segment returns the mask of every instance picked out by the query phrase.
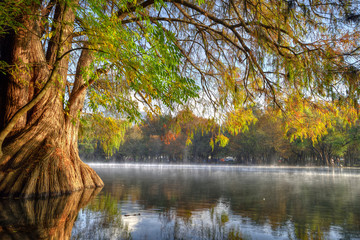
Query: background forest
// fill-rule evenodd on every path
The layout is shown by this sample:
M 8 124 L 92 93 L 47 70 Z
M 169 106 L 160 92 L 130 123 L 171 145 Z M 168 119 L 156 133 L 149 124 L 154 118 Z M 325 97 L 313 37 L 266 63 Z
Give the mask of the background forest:
M 112 143 L 113 148 L 107 148 L 112 144 L 105 140 L 107 135 L 115 135 L 107 133 L 105 128 L 98 128 L 87 125 L 82 125 L 82 136 L 79 142 L 79 149 L 81 158 L 86 161 L 95 162 L 101 161 L 106 162 L 145 162 L 182 163 L 221 163 L 255 165 L 286 165 L 319 166 L 329 165 L 360 166 L 359 154 L 360 150 L 360 127 L 358 122 L 352 125 L 339 125 L 328 127 L 327 133 L 313 141 L 309 139 L 293 138 L 284 127 L 285 117 L 275 117 L 257 108 L 252 108 L 257 119 L 242 132 L 238 134 L 224 133 L 223 137 L 227 139 L 225 145 L 221 146 L 221 142 L 214 139 L 219 136 L 219 131 L 224 126 L 214 125 L 209 119 L 198 117 L 189 111 L 183 111 L 174 117 L 167 115 L 155 117 L 147 117 L 142 123 L 126 127 L 125 134 L 119 137 L 117 144 Z M 211 126 L 208 130 L 203 126 Z M 125 129 L 118 129 L 119 133 Z

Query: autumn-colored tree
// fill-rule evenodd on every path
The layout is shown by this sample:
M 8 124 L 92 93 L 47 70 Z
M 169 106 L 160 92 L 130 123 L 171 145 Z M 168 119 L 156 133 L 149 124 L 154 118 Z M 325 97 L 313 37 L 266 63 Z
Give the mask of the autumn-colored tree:
M 141 124 L 135 125 L 127 130 L 124 143 L 116 151 L 114 158 L 118 159 L 134 161 L 141 160 L 139 161 L 174 162 L 182 162 L 187 161 L 191 162 L 199 160 L 203 161 L 208 159 L 209 156 L 213 156 L 217 153 L 218 145 L 213 150 L 209 144 L 212 139 L 219 131 L 219 127 L 214 128 L 214 124 L 210 120 L 195 116 L 191 111 L 186 110 L 178 112 L 176 116 L 172 117 L 168 115 L 155 116 L 151 118 L 147 117 Z M 87 144 L 89 139 L 85 138 L 82 144 Z M 84 154 L 86 149 L 82 149 Z
M 358 25 L 353 23 L 359 19 L 355 1 L 326 0 L 312 2 L 304 1 L 244 0 L 199 1 L 191 0 L 95 0 L 79 1 L 55 0 L 5 0 L 0 2 L 0 62 L 1 70 L 0 93 L 0 195 L 25 197 L 55 195 L 74 191 L 82 188 L 102 186 L 102 182 L 92 170 L 79 159 L 77 147 L 79 120 L 86 99 L 89 113 L 111 112 L 111 116 L 133 120 L 141 118 L 139 101 L 145 105 L 148 112 L 158 113 L 162 110 L 173 111 L 179 105 L 187 104 L 194 108 L 201 104 L 200 111 L 212 106 L 211 114 L 221 119 L 224 111 L 236 112 L 241 122 L 252 121 L 251 117 L 241 114 L 241 107 L 257 101 L 291 113 L 293 104 L 302 103 L 302 99 L 311 104 L 322 98 L 331 103 L 336 102 L 350 109 L 357 106 L 357 81 Z M 212 141 L 226 144 L 226 138 L 220 134 Z M 235 121 L 231 131 L 239 131 L 244 124 L 236 125 L 239 121 Z M 110 115 L 103 114 L 94 119 L 100 123 Z M 318 133 L 322 133 L 325 128 L 318 127 Z M 204 91 L 199 93 L 200 85 Z
M 121 145 L 117 151 L 115 155 L 115 159 L 125 160 L 127 159 L 135 161 L 138 160 L 143 160 L 147 155 L 148 150 L 146 142 L 146 138 L 142 128 L 138 125 L 134 125 L 134 126 L 128 129 L 125 135 L 124 144 Z
M 85 188 L 98 187 L 104 184 L 94 171 L 80 160 L 77 147 L 79 120 L 87 94 L 93 122 L 118 130 L 117 122 L 98 112 L 110 111 L 114 114 L 127 116 L 130 120 L 140 116 L 140 111 L 133 97 L 142 99 L 153 111 L 157 111 L 150 99 L 157 99 L 170 108 L 173 103 L 181 103 L 196 95 L 197 88 L 191 78 L 180 76 L 181 55 L 173 42 L 173 35 L 163 30 L 160 25 L 152 24 L 147 20 L 139 21 L 131 21 L 138 25 L 122 23 L 125 17 L 140 16 L 148 11 L 143 9 L 149 5 L 160 7 L 153 1 L 140 3 L 124 1 L 120 2 L 102 1 L 19 1 L 10 0 L 0 2 L 1 13 L 7 18 L 1 18 L 1 51 L 1 95 L 0 172 L 0 195 L 29 197 L 63 194 Z M 119 142 L 102 135 L 105 143 L 116 146 Z M 110 135 L 119 139 L 119 134 Z
M 282 128 L 280 119 L 273 118 L 266 113 L 264 113 L 258 109 L 254 108 L 252 111 L 254 112 L 257 120 L 256 123 L 249 125 L 247 130 L 240 133 L 229 138 L 229 155 L 233 155 L 237 157 L 237 162 L 244 164 L 272 164 L 277 163 L 280 158 L 289 158 L 289 153 L 290 141 L 286 139 L 285 134 Z

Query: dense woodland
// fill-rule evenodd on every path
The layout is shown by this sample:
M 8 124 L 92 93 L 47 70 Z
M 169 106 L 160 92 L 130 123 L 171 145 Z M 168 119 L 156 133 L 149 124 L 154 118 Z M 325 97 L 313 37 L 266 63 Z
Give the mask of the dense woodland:
M 210 144 L 220 127 L 207 131 L 196 126 L 209 120 L 192 115 L 191 121 L 180 121 L 180 127 L 176 128 L 177 123 L 184 113 L 179 113 L 175 118 L 168 115 L 151 118 L 147 117 L 143 123 L 127 127 L 123 141 L 112 151 L 103 147 L 95 136 L 104 129 L 98 129 L 94 131 L 95 135 L 83 134 L 79 144 L 80 155 L 85 161 L 94 162 L 110 162 L 177 163 L 236 164 L 257 165 L 289 165 L 312 166 L 360 166 L 360 127 L 358 122 L 350 126 L 342 127 L 337 126 L 329 130 L 328 133 L 314 142 L 308 139 L 291 139 L 284 130 L 282 121 L 287 121 L 280 118 L 276 119 L 259 110 L 255 110 L 258 120 L 242 132 L 236 135 L 225 133 L 228 140 L 227 145 L 222 146 L 218 143 L 214 145 Z M 225 161 L 227 156 L 232 156 L 235 161 Z M 84 133 L 94 129 L 82 129 Z

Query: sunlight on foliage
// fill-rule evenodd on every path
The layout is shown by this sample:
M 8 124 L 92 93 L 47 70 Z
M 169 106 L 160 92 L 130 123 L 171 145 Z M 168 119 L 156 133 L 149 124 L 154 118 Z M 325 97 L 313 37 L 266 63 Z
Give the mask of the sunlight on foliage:
M 80 143 L 87 141 L 96 146 L 96 145 L 99 140 L 100 145 L 107 155 L 110 156 L 116 151 L 125 140 L 125 136 L 126 130 L 130 125 L 127 121 L 118 120 L 111 117 L 106 117 L 101 114 L 94 114 L 90 116 L 86 115 L 81 119 L 80 138 Z
M 247 131 L 250 124 L 254 124 L 257 122 L 257 118 L 254 115 L 252 109 L 237 108 L 234 112 L 230 112 L 226 121 L 225 126 L 226 131 L 230 132 L 231 134 L 236 135 L 243 131 Z
M 347 128 L 353 125 L 358 120 L 358 111 L 351 106 L 345 105 L 340 105 L 335 102 L 319 102 L 314 103 L 295 96 L 287 100 L 287 106 L 289 110 L 284 118 L 284 132 L 289 135 L 291 142 L 298 138 L 302 139 L 310 139 L 314 144 L 323 136 L 327 135 L 329 131 L 336 127 Z M 278 112 L 281 116 L 283 113 Z
M 219 144 L 224 147 L 229 140 L 223 133 L 227 132 L 236 135 L 246 130 L 257 121 L 251 109 L 257 102 L 264 111 L 272 111 L 275 118 L 284 117 L 283 124 L 285 134 L 292 141 L 299 139 L 309 139 L 313 142 L 326 135 L 336 122 L 344 125 L 354 123 L 357 117 L 356 108 L 356 83 L 354 61 L 351 57 L 355 57 L 358 50 L 356 42 L 359 36 L 357 28 L 343 21 L 343 16 L 354 10 L 341 4 L 310 4 L 306 2 L 284 1 L 274 2 L 270 1 L 218 2 L 197 1 L 193 4 L 188 2 L 174 6 L 163 1 L 155 1 L 152 8 L 145 9 L 136 1 L 120 1 L 116 7 L 110 8 L 106 0 L 90 2 L 79 14 L 83 20 L 82 26 L 86 29 L 91 48 L 96 49 L 96 60 L 92 67 L 108 69 L 89 89 L 89 106 L 93 112 L 104 109 L 116 112 L 131 121 L 141 121 L 143 110 L 151 119 L 165 111 L 177 113 L 183 104 L 191 111 L 194 100 L 200 103 L 202 108 L 207 109 L 212 122 L 221 125 L 221 131 L 215 134 L 216 124 L 191 126 L 191 116 L 181 113 L 177 115 L 177 122 L 172 123 L 167 140 L 174 140 L 184 126 L 188 137 L 186 141 L 190 145 L 195 131 L 214 132 L 210 145 Z M 354 107 L 346 103 L 348 97 L 353 99 Z M 131 11 L 122 18 L 120 12 Z M 200 94 L 207 97 L 198 101 Z M 349 31 L 342 30 L 346 25 Z
M 108 154 L 121 143 L 122 133 L 121 121 L 138 122 L 144 121 L 144 114 L 154 119 L 163 113 L 177 116 L 171 124 L 169 140 L 175 138 L 184 129 L 188 137 L 186 143 L 190 144 L 196 131 L 212 134 L 211 145 L 219 144 L 223 147 L 228 141 L 226 133 L 236 135 L 249 129 L 257 120 L 251 109 L 255 106 L 266 112 L 272 112 L 275 118 L 283 118 L 284 131 L 291 141 L 308 139 L 315 143 L 317 139 L 325 136 L 336 123 L 345 127 L 354 123 L 357 118 L 360 73 L 359 58 L 359 19 L 358 1 L 346 1 L 326 0 L 313 2 L 305 0 L 274 1 L 270 0 L 169 1 L 159 0 L 149 1 L 127 0 L 111 1 L 107 0 L 67 1 L 24 1 L 4 0 L 0 4 L 0 34 L 5 35 L 13 31 L 15 35 L 23 32 L 19 26 L 28 27 L 22 17 L 37 26 L 38 33 L 32 40 L 42 46 L 47 69 L 53 69 L 58 60 L 47 54 L 61 34 L 62 29 L 69 28 L 69 51 L 56 58 L 69 59 L 64 65 L 68 74 L 60 84 L 59 93 L 65 112 L 69 113 L 72 105 L 81 94 L 86 96 L 84 112 L 92 114 L 97 126 L 105 127 L 104 134 L 99 134 L 101 143 L 109 145 Z M 42 64 L 43 60 L 33 63 L 27 62 L 21 67 L 16 61 L 8 65 L 0 59 L 0 71 L 14 71 L 18 75 L 30 74 L 36 64 Z M 63 9 L 70 10 L 73 19 L 68 22 L 56 19 Z M 195 124 L 191 124 L 193 117 L 187 111 L 210 120 L 200 120 Z M 88 50 L 88 61 L 80 61 L 80 56 Z M 59 42 L 60 50 L 66 42 Z M 116 121 L 104 116 L 112 116 Z M 83 67 L 84 62 L 91 63 Z
M 116 111 L 123 115 L 128 115 L 129 120 L 133 121 L 141 118 L 141 110 L 136 103 L 138 101 L 146 106 L 145 110 L 150 114 L 160 114 L 161 110 L 160 105 L 155 101 L 161 101 L 162 105 L 169 109 L 173 109 L 175 104 L 182 104 L 187 103 L 188 99 L 196 97 L 199 88 L 193 79 L 180 75 L 180 65 L 183 58 L 178 48 L 174 43 L 175 39 L 174 34 L 169 31 L 165 31 L 161 25 L 157 24 L 152 24 L 147 18 L 142 15 L 142 9 L 139 8 L 134 14 L 143 20 L 137 25 L 124 26 L 118 18 L 114 18 L 110 15 L 104 13 L 102 7 L 104 3 L 97 1 L 90 4 L 91 14 L 87 11 L 82 14 L 86 20 L 89 36 L 91 47 L 98 50 L 96 60 L 94 67 L 103 67 L 109 69 L 108 73 L 104 79 L 99 79 L 90 90 L 90 104 L 94 112 L 99 108 L 99 106 Z

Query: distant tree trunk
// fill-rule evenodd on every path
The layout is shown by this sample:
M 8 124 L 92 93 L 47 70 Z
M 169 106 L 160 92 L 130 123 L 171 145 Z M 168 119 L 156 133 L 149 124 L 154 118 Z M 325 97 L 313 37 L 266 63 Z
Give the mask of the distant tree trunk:
M 326 166 L 330 166 L 331 150 L 331 148 L 323 144 L 319 144 L 319 146 L 317 147 L 312 146 L 312 149 L 315 154 L 318 155 L 321 161 L 321 165 Z
M 323 165 L 328 166 L 330 166 L 330 163 L 328 154 L 323 150 L 322 149 L 320 156 L 322 160 Z
M 61 24 L 54 24 L 53 30 L 54 34 L 45 55 L 40 38 L 40 19 L 36 19 L 32 16 L 22 16 L 21 23 L 25 26 L 17 31 L 10 32 L 0 37 L 7 44 L 1 45 L 0 52 L 1 60 L 6 62 L 13 68 L 5 74 L 1 75 L 1 95 L 5 96 L 0 99 L 1 106 L 0 111 L 0 116 L 2 116 L 0 129 L 2 135 L 5 127 L 9 125 L 14 114 L 38 95 L 47 82 L 51 84 L 41 99 L 25 114 L 20 117 L 5 139 L 2 145 L 2 155 L 0 159 L 0 196 L 40 197 L 58 195 L 75 191 L 85 188 L 91 188 L 103 186 L 103 182 L 94 171 L 79 159 L 77 141 L 79 124 L 76 117 L 83 106 L 85 92 L 75 92 L 83 80 L 80 74 L 81 67 L 88 65 L 91 59 L 87 51 L 83 51 L 78 64 L 77 79 L 74 85 L 72 93 L 76 96 L 70 95 L 69 106 L 64 110 L 65 85 L 69 61 L 69 56 L 63 54 L 70 50 L 75 14 L 65 3 L 58 4 L 56 6 L 54 21 Z M 36 13 L 40 7 L 38 2 L 31 4 L 32 12 Z
M 189 155 L 189 146 L 187 146 L 185 145 L 183 149 L 183 160 L 182 158 L 183 163 L 188 163 L 190 162 Z

